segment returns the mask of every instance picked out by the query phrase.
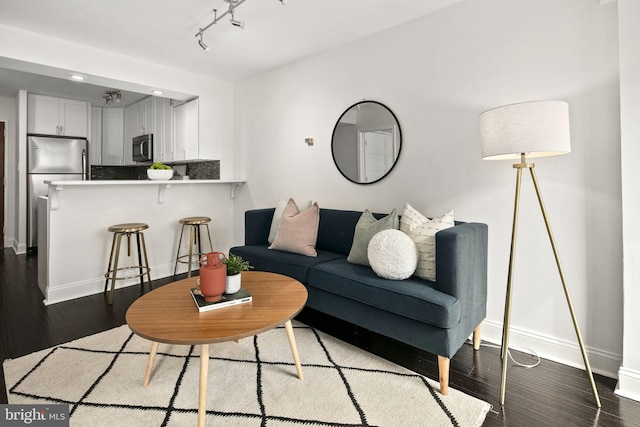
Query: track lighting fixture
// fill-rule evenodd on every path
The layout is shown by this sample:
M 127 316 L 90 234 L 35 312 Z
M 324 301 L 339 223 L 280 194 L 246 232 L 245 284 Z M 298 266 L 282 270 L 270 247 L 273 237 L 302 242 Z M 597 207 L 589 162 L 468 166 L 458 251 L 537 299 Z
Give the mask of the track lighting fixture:
M 203 34 L 201 33 L 199 37 L 199 38 L 198 42 L 201 48 L 206 52 L 210 51 L 208 46 L 203 40 Z
M 103 96 L 106 105 L 110 105 L 114 102 L 118 103 L 121 102 L 121 92 L 119 91 L 106 91 L 107 96 Z
M 235 9 L 247 0 L 223 0 L 230 5 L 227 10 L 219 16 L 217 14 L 217 9 L 214 9 L 214 20 L 206 26 L 200 29 L 195 35 L 196 38 L 198 38 L 198 43 L 205 52 L 209 50 L 209 48 L 203 40 L 203 35 L 205 31 L 215 24 L 221 19 L 227 15 L 231 15 L 230 23 L 234 26 L 240 28 L 244 28 L 244 22 L 235 19 Z M 287 0 L 278 0 L 282 5 L 286 4 Z
M 244 22 L 239 21 L 235 20 L 234 12 L 235 11 L 231 10 L 231 18 L 230 20 L 231 24 L 239 28 L 243 29 L 244 27 Z

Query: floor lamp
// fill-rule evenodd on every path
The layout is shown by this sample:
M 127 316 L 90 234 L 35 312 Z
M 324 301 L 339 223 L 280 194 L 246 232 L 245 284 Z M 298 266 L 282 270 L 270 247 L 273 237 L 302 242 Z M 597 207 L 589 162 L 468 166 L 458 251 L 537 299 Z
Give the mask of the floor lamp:
M 486 111 L 480 115 L 481 148 L 483 159 L 519 159 L 520 163 L 512 165 L 517 171 L 514 211 L 509 265 L 501 349 L 502 366 L 500 398 L 500 405 L 504 405 L 505 396 L 511 305 L 512 285 L 522 170 L 529 169 L 552 248 L 573 323 L 592 390 L 596 406 L 601 407 L 600 401 L 577 321 L 552 232 L 535 173 L 533 163 L 527 163 L 527 157 L 542 157 L 570 153 L 570 137 L 568 103 L 560 101 L 537 101 L 509 105 Z

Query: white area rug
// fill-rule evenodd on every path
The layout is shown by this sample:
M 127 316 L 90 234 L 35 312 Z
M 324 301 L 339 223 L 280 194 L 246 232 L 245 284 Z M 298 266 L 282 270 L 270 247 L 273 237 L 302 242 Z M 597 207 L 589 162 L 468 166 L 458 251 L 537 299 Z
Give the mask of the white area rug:
M 450 388 L 448 397 L 439 394 L 437 383 L 302 324 L 293 323 L 305 380 L 297 378 L 284 327 L 242 341 L 211 345 L 207 405 L 207 425 L 284 427 L 293 426 L 480 426 L 490 408 L 489 404 Z M 149 387 L 142 387 L 150 342 L 138 337 L 124 326 L 3 363 L 9 403 L 29 404 L 66 403 L 70 405 L 70 426 L 194 426 L 197 421 L 199 362 L 198 347 L 160 344 Z

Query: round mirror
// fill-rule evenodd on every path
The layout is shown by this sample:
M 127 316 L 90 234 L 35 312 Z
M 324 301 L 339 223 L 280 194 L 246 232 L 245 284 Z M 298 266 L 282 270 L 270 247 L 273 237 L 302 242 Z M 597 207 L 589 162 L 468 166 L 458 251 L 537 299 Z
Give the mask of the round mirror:
M 395 166 L 401 150 L 401 132 L 399 124 L 394 114 L 383 104 L 373 101 L 362 101 L 351 106 L 340 116 L 334 128 L 332 138 L 332 154 L 334 162 L 343 176 L 354 183 L 363 184 L 370 184 L 378 181 L 385 177 Z

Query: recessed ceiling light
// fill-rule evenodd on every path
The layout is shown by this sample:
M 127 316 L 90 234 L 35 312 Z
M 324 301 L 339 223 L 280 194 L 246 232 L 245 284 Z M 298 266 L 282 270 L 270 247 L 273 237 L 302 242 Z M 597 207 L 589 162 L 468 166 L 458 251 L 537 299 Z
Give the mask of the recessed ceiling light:
M 71 80 L 78 81 L 85 81 L 86 79 L 86 77 L 78 74 L 70 74 L 69 77 Z
M 159 90 L 153 90 L 152 93 L 156 95 L 162 95 L 163 93 L 163 91 Z

